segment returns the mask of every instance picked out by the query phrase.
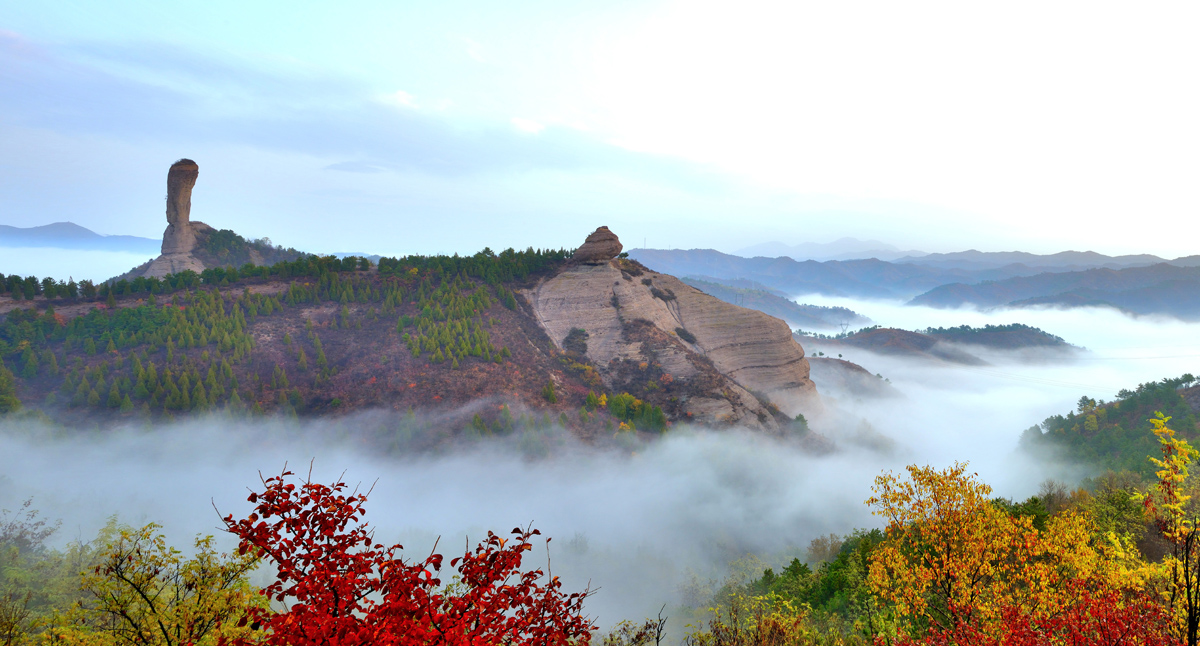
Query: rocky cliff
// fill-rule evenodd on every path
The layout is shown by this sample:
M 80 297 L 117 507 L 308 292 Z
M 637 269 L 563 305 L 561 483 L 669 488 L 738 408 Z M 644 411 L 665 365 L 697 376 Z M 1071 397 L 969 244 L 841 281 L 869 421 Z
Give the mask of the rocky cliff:
M 803 349 L 794 339 L 786 322 L 757 311 L 731 305 L 687 285 L 672 276 L 654 272 L 633 261 L 615 258 L 622 248 L 615 235 L 603 226 L 590 236 L 567 267 L 555 275 L 541 281 L 524 293 L 542 327 L 559 347 L 570 351 L 568 337 L 587 339 L 581 348 L 610 387 L 618 387 L 642 370 L 656 366 L 676 383 L 682 381 L 693 386 L 679 403 L 686 416 L 701 423 L 725 423 L 767 430 L 778 429 L 787 418 L 819 409 L 820 404 Z

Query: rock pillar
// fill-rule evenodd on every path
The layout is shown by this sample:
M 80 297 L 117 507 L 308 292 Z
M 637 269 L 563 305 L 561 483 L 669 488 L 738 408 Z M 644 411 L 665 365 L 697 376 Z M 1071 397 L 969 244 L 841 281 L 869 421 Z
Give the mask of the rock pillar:
M 190 223 L 191 194 L 198 177 L 198 165 L 190 159 L 180 159 L 171 166 L 168 173 L 167 188 L 166 216 L 168 223 L 163 239 L 162 254 L 166 255 L 190 253 L 195 245 L 195 235 Z

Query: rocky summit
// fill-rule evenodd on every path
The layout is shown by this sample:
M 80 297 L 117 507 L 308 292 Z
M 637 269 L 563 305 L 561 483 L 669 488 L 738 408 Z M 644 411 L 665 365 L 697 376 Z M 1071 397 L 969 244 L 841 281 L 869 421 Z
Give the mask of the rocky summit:
M 586 238 L 583 244 L 572 254 L 572 261 L 577 263 L 597 265 L 606 264 L 621 253 L 623 246 L 616 235 L 610 231 L 607 226 L 601 226 Z
M 672 276 L 652 271 L 632 260 L 615 258 L 622 247 L 616 235 L 603 226 L 591 235 L 564 269 L 523 292 L 541 326 L 561 349 L 586 355 L 609 387 L 620 390 L 641 371 L 656 365 L 677 385 L 689 384 L 684 397 L 678 397 L 682 417 L 704 423 L 724 423 L 766 430 L 778 429 L 787 418 L 819 410 L 820 404 L 803 349 L 793 338 L 788 323 L 763 313 L 729 304 L 689 286 Z

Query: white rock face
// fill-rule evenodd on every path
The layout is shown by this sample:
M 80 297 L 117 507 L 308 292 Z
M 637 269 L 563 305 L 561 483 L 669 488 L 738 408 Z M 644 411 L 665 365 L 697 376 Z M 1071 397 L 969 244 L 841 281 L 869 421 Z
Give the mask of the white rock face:
M 671 337 L 674 342 L 655 350 L 656 360 L 676 379 L 694 378 L 714 368 L 727 382 L 685 402 L 685 409 L 698 421 L 728 423 L 764 429 L 774 429 L 779 426 L 751 391 L 763 397 L 790 417 L 819 410 L 820 404 L 803 350 L 784 321 L 757 311 L 732 305 L 692 288 L 670 275 L 648 272 L 636 277 L 622 272 L 616 260 L 600 265 L 574 265 L 524 293 L 545 331 L 560 348 L 573 327 L 588 331 L 587 355 L 607 380 L 612 377 L 607 368 L 614 359 L 644 360 L 643 342 L 629 339 L 628 325 L 640 318 Z M 695 337 L 691 343 L 679 337 L 677 327 Z

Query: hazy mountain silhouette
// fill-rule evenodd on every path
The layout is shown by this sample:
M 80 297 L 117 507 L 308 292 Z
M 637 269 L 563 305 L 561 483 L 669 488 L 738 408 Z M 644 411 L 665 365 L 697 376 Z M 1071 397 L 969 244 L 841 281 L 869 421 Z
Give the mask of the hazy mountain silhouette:
M 112 251 L 156 254 L 160 251 L 161 240 L 125 235 L 101 235 L 79 225 L 69 222 L 60 222 L 46 225 L 24 228 L 0 224 L 0 247 L 43 247 L 80 250 Z

